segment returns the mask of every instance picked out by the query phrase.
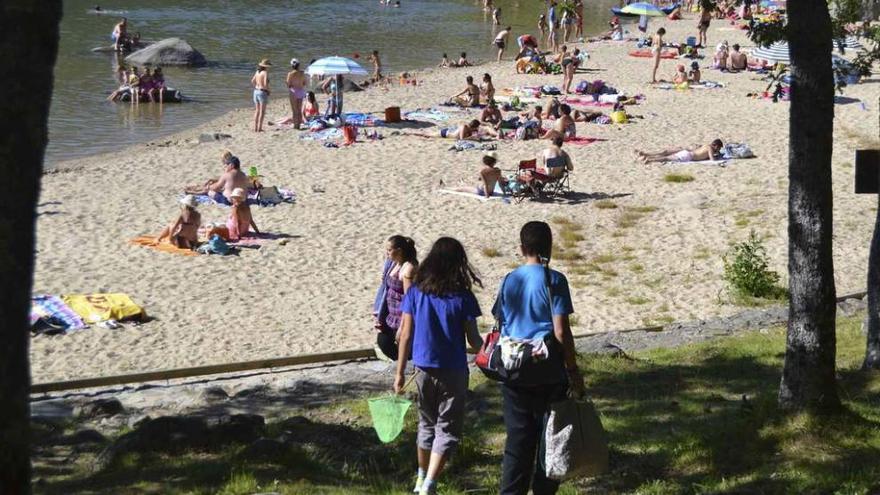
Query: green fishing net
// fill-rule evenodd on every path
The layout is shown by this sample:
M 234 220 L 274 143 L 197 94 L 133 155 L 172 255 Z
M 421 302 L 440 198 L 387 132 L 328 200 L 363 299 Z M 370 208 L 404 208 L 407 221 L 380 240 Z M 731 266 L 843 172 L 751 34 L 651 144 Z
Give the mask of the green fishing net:
M 397 396 L 387 396 L 378 398 L 369 399 L 368 402 L 374 428 L 380 440 L 384 443 L 390 443 L 401 433 L 404 427 L 404 418 L 412 402 L 404 398 Z

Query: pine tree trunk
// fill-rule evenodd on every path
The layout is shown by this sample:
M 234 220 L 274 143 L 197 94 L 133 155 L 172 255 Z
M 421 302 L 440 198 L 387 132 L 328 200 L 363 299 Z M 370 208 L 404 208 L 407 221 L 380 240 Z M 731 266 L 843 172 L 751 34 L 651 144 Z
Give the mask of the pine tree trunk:
M 826 0 L 797 0 L 788 3 L 788 35 L 793 76 L 790 107 L 789 198 L 789 244 L 790 310 L 784 366 L 779 393 L 780 408 L 791 410 L 833 411 L 840 407 L 835 378 L 836 337 L 835 333 L 836 301 L 832 254 L 832 192 L 831 157 L 833 140 L 834 84 L 831 65 L 832 27 Z
M 28 349 L 30 300 L 34 259 L 36 209 L 44 152 L 47 141 L 47 123 L 59 34 L 58 22 L 61 16 L 61 2 L 57 0 L 0 0 L 0 79 L 3 83 L 4 96 L 0 101 L 0 122 L 4 123 L 0 137 L 0 269 L 0 392 L 0 495 L 30 494 L 29 403 L 30 377 Z
M 867 334 L 866 353 L 862 369 L 880 369 L 880 209 L 878 209 L 869 255 L 867 281 Z

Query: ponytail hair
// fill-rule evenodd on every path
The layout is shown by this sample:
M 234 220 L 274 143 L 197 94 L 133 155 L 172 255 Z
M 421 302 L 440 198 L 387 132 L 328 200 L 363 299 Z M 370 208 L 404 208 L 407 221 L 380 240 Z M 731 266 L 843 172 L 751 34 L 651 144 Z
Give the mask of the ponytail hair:
M 408 262 L 414 265 L 418 265 L 417 253 L 414 240 L 408 237 L 400 235 L 393 235 L 387 239 L 392 248 L 401 250 L 403 261 Z

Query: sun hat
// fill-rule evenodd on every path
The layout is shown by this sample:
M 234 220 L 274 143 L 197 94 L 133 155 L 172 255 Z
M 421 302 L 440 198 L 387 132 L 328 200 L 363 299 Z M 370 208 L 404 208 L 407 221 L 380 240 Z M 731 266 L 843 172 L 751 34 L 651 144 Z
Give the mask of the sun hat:
M 188 194 L 183 197 L 180 201 L 181 204 L 188 207 L 192 208 L 196 208 L 198 206 L 198 202 L 195 197 L 194 195 L 190 195 Z
M 232 192 L 230 197 L 232 198 L 236 198 L 246 199 L 247 197 L 245 192 L 244 189 L 240 188 L 234 188 Z
M 299 60 L 296 58 L 292 58 L 290 61 L 290 65 L 293 66 L 297 65 L 299 64 Z
M 498 159 L 498 155 L 496 151 L 490 151 L 484 154 L 486 155 L 483 156 L 489 157 L 497 161 Z
M 272 65 L 268 59 L 262 59 L 258 64 L 258 66 L 263 67 L 271 67 Z

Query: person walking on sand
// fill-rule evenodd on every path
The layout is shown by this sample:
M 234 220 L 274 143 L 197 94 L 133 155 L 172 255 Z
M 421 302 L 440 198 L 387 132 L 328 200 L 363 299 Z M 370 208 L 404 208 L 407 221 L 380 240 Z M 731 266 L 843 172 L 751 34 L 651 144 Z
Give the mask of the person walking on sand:
M 576 399 L 583 396 L 583 379 L 578 369 L 569 317 L 574 312 L 567 280 L 563 274 L 549 268 L 553 244 L 552 233 L 548 223 L 533 221 L 525 224 L 520 231 L 520 251 L 525 260 L 524 264 L 506 275 L 503 279 L 492 311 L 500 325 L 501 358 L 506 370 L 517 376 L 502 383 L 503 414 L 506 431 L 500 487 L 500 495 L 525 495 L 531 487 L 533 494 L 552 495 L 557 492 L 560 483 L 547 477 L 542 460 L 544 424 L 551 404 L 564 399 L 568 395 Z
M 497 61 L 501 61 L 506 46 L 508 41 L 509 36 L 511 32 L 511 27 L 509 26 L 499 32 L 494 39 L 493 44 L 498 48 Z
M 651 84 L 657 83 L 657 72 L 660 64 L 663 45 L 663 37 L 666 33 L 665 28 L 660 27 L 652 38 L 652 43 L 651 48 L 654 60 Z
M 305 73 L 300 70 L 300 63 L 297 58 L 292 58 L 290 62 L 291 69 L 286 78 L 286 83 L 289 90 L 289 97 L 294 128 L 299 130 L 303 120 L 303 108 L 302 110 L 303 101 L 307 94 L 306 89 L 307 79 Z
M 255 73 L 251 80 L 251 82 L 254 88 L 253 93 L 253 99 L 255 106 L 255 110 L 253 122 L 253 132 L 263 132 L 263 122 L 265 118 L 265 112 L 270 91 L 269 84 L 268 70 L 272 65 L 268 59 L 263 59 L 258 65 Z
M 417 438 L 417 452 L 418 468 L 414 493 L 421 495 L 437 495 L 437 481 L 446 463 L 460 442 L 464 425 L 469 377 L 466 342 L 475 350 L 483 346 L 476 322 L 481 313 L 478 303 L 472 291 L 472 285 L 483 286 L 469 262 L 464 248 L 458 240 L 450 237 L 441 237 L 436 241 L 416 272 L 412 286 L 403 299 L 401 306 L 402 315 L 396 372 L 393 389 L 396 394 L 404 394 L 405 372 L 410 347 L 412 351 L 412 360 L 418 374 L 416 378 L 419 418 Z

